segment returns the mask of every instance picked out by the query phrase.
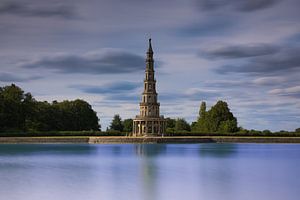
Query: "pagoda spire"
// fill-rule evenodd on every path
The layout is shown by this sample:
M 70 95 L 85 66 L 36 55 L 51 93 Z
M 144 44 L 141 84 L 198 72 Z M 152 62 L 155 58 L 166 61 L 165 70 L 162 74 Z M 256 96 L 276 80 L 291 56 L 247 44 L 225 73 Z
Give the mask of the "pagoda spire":
M 146 71 L 147 69 L 149 70 L 153 70 L 153 64 L 154 62 L 153 57 L 153 53 L 151 41 L 151 38 L 149 38 L 149 46 L 147 51 L 146 64 Z
M 153 53 L 151 42 L 151 38 L 149 38 L 149 44 L 148 53 Z

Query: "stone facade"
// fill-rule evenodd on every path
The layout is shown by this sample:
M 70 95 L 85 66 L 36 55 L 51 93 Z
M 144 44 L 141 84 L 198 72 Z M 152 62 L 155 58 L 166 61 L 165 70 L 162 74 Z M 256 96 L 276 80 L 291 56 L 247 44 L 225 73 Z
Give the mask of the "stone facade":
M 159 136 L 164 134 L 166 126 L 166 122 L 163 116 L 159 116 L 159 109 L 160 105 L 157 100 L 156 84 L 154 67 L 153 52 L 151 43 L 151 39 L 149 39 L 149 47 L 147 52 L 146 65 L 144 84 L 144 90 L 142 94 L 142 99 L 140 103 L 140 114 L 136 116 L 136 117 L 133 121 L 133 136 Z

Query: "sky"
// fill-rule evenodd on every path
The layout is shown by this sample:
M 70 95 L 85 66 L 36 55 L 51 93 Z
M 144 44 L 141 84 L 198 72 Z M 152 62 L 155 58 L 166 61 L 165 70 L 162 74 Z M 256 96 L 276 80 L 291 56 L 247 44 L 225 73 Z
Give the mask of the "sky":
M 173 118 L 185 118 L 189 123 L 197 119 L 201 101 L 206 101 L 208 108 L 220 100 L 226 101 L 241 127 L 248 129 L 269 130 L 276 131 L 300 128 L 300 0 L 294 0 L 160 0 L 51 0 L 47 1 L 35 0 L 0 0 L 0 87 L 14 83 L 27 92 L 31 92 L 37 100 L 43 101 L 84 99 L 90 103 L 97 112 L 103 131 L 109 125 L 114 114 L 119 114 L 123 119 L 135 117 L 139 112 L 139 103 L 141 99 L 145 66 L 145 54 L 148 47 L 148 38 L 151 37 L 154 54 L 158 96 L 161 114 Z

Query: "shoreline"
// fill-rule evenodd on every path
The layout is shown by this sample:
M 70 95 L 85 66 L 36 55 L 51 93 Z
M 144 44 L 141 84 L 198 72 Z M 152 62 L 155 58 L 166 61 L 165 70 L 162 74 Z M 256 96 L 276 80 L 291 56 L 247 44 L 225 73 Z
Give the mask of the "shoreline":
M 300 137 L 264 137 L 230 136 L 198 136 L 178 137 L 174 136 L 170 137 L 142 137 L 110 136 L 99 136 L 101 137 L 93 136 L 51 136 L 47 137 L 0 137 L 0 144 L 44 144 L 60 143 L 71 144 L 75 143 L 78 144 L 140 144 L 164 144 L 171 143 L 169 144 L 192 143 L 300 143 Z

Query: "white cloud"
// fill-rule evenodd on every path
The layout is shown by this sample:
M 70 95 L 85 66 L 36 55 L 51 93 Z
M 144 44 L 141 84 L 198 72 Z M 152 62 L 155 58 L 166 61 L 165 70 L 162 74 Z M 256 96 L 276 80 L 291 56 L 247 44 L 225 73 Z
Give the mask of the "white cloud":
M 253 80 L 253 83 L 257 85 L 269 85 L 280 84 L 284 82 L 285 80 L 286 82 L 286 78 L 277 76 L 273 77 L 275 76 L 271 77 L 260 77 Z
M 288 96 L 299 96 L 300 98 L 300 86 L 294 86 L 292 87 L 291 87 L 283 89 L 274 89 L 269 91 L 269 94 L 277 95 Z

